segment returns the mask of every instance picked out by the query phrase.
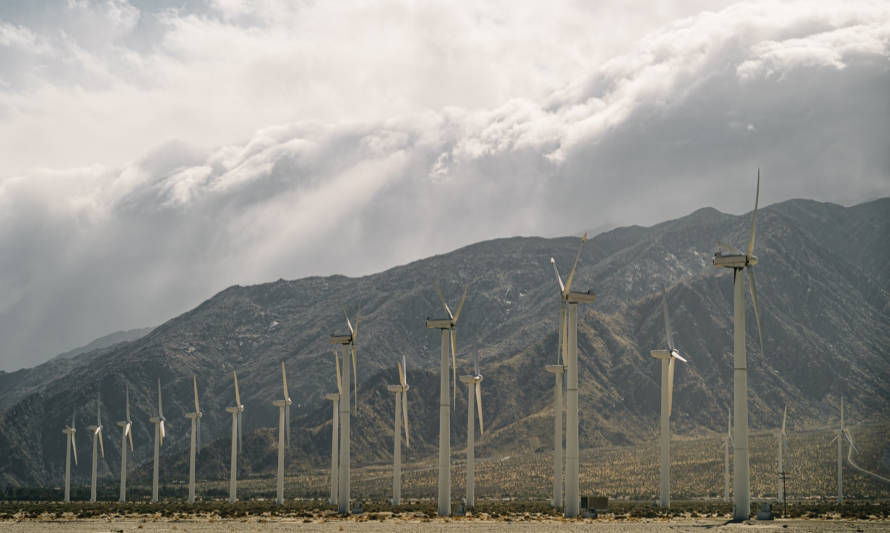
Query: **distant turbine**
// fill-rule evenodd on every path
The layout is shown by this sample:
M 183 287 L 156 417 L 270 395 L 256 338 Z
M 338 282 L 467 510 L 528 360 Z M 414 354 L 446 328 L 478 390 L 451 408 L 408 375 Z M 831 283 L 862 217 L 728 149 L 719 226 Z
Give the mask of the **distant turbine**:
M 70 485 L 71 463 L 71 455 L 73 451 L 75 465 L 77 465 L 77 457 L 75 435 L 76 431 L 75 426 L 75 414 L 73 411 L 72 416 L 71 424 L 64 427 L 63 432 L 66 436 L 66 461 L 65 474 L 64 497 L 64 502 L 70 502 Z
M 97 477 L 98 459 L 97 438 L 102 457 L 104 460 L 104 445 L 102 437 L 101 411 L 100 413 L 101 401 L 99 393 L 97 391 L 97 421 L 96 425 L 90 425 L 87 429 L 92 433 L 92 457 L 91 480 L 91 491 L 90 502 L 96 502 L 97 498 Z
M 886 483 L 890 483 L 890 478 L 885 477 L 874 472 L 864 469 L 854 462 L 852 458 L 852 454 L 855 450 L 858 454 L 858 450 L 854 444 L 852 438 L 849 432 L 848 432 L 845 427 L 843 431 L 850 445 L 848 449 L 847 461 L 850 466 L 861 473 L 869 476 L 875 479 Z
M 121 462 L 121 474 L 119 502 L 126 502 L 127 461 L 127 440 L 129 439 L 130 452 L 133 452 L 132 423 L 130 413 L 128 384 L 125 387 L 125 420 L 117 423 L 122 429 Z
M 456 312 L 452 314 L 437 283 L 433 283 L 436 291 L 448 316 L 444 319 L 426 319 L 425 326 L 430 329 L 441 329 L 440 360 L 440 404 L 438 484 L 438 516 L 447 516 L 451 515 L 451 484 L 450 461 L 451 449 L 450 440 L 452 399 L 448 393 L 449 378 L 448 373 L 448 348 L 450 343 L 451 353 L 453 384 L 453 394 L 456 394 L 456 324 L 458 320 L 467 295 L 468 284 L 465 288 Z
M 724 499 L 725 502 L 729 502 L 730 498 L 730 469 L 729 465 L 730 455 L 730 448 L 732 444 L 732 420 L 731 407 L 728 407 L 728 425 L 727 434 L 725 440 L 725 452 L 724 475 L 725 482 Z
M 650 351 L 651 356 L 661 360 L 661 405 L 660 424 L 661 428 L 660 435 L 660 497 L 659 506 L 664 507 L 670 507 L 670 417 L 672 409 L 672 401 L 674 370 L 676 360 L 688 362 L 673 345 L 672 330 L 669 316 L 665 291 L 662 302 L 665 326 L 665 331 L 668 350 L 654 350 Z
M 786 431 L 787 409 L 787 402 L 783 412 L 783 417 L 781 431 L 777 434 L 778 446 L 778 474 L 777 499 L 778 503 L 785 503 L 784 482 L 785 473 L 784 460 L 787 451 Z
M 284 457 L 285 447 L 289 446 L 290 432 L 290 408 L 292 401 L 289 396 L 286 378 L 286 372 L 284 360 L 281 363 L 283 386 L 283 399 L 275 401 L 272 403 L 279 408 L 279 431 L 278 454 L 277 485 L 277 504 L 283 504 L 284 500 Z
M 550 257 L 559 284 L 561 301 L 560 329 L 565 329 L 564 337 L 566 341 L 567 386 L 566 433 L 566 498 L 564 515 L 568 518 L 578 517 L 580 507 L 579 484 L 579 442 L 578 377 L 577 328 L 577 303 L 593 303 L 595 296 L 589 291 L 582 293 L 571 292 L 571 287 L 584 242 L 587 236 L 586 232 L 581 240 L 575 261 L 565 284 L 563 284 L 554 257 Z
M 232 439 L 230 461 L 230 473 L 229 496 L 228 500 L 231 504 L 237 501 L 237 456 L 242 446 L 243 424 L 243 419 L 244 405 L 241 403 L 238 383 L 237 372 L 233 370 L 235 400 L 236 398 L 235 406 L 226 408 L 226 411 L 232 414 Z
M 165 422 L 165 418 L 163 414 L 162 404 L 161 385 L 159 377 L 157 381 L 158 387 L 158 401 L 157 416 L 149 419 L 155 426 L 154 452 L 152 490 L 152 496 L 151 501 L 154 503 L 158 502 L 159 455 L 159 447 L 163 444 L 163 440 L 166 436 Z
M 339 465 L 339 404 L 342 392 L 342 387 L 340 367 L 338 355 L 335 350 L 334 354 L 336 373 L 336 378 L 338 393 L 330 393 L 325 395 L 325 399 L 332 401 L 333 410 L 332 419 L 332 428 L 331 451 L 330 497 L 329 501 L 332 505 L 338 503 Z
M 360 316 L 356 314 L 356 321 L 354 327 L 344 309 L 344 313 L 349 333 L 344 335 L 331 335 L 328 343 L 340 345 L 342 354 L 343 362 L 344 380 L 347 386 L 341 390 L 342 398 L 339 404 L 341 425 L 338 470 L 339 477 L 338 484 L 338 509 L 341 514 L 349 514 L 350 492 L 350 392 L 349 388 L 350 376 L 349 358 L 351 353 L 353 374 L 357 374 L 356 347 L 356 340 Z M 356 410 L 357 408 L 357 375 L 354 378 Z
M 478 409 L 480 433 L 480 438 L 484 433 L 481 387 L 483 377 L 479 371 L 478 356 L 477 351 L 474 355 L 474 374 L 461 376 L 461 381 L 467 385 L 467 444 L 466 477 L 466 506 L 471 509 L 475 504 L 475 489 L 474 485 L 475 471 L 475 448 L 474 395 Z
M 390 385 L 387 387 L 388 391 L 393 392 L 395 396 L 394 435 L 394 443 L 393 490 L 392 504 L 395 506 L 400 504 L 401 494 L 401 424 L 404 420 L 404 430 L 406 447 L 410 447 L 410 443 L 408 427 L 407 406 L 407 392 L 409 389 L 406 376 L 406 360 L 403 354 L 402 361 L 397 363 L 400 384 L 396 385 Z
M 184 415 L 190 419 L 191 426 L 190 447 L 189 478 L 189 482 L 188 503 L 194 503 L 195 499 L 195 469 L 196 451 L 200 444 L 200 421 L 203 415 L 199 405 L 196 376 L 193 376 L 193 381 L 194 401 L 195 411 Z
M 733 514 L 735 521 L 746 520 L 750 517 L 750 479 L 748 441 L 747 366 L 745 335 L 745 307 L 743 271 L 747 271 L 760 341 L 761 353 L 763 353 L 762 331 L 760 325 L 757 293 L 753 268 L 758 262 L 754 252 L 756 220 L 759 195 L 759 169 L 750 236 L 747 250 L 745 254 L 730 245 L 718 243 L 720 247 L 729 250 L 731 255 L 725 255 L 719 251 L 713 257 L 713 266 L 733 268 L 734 306 L 734 350 L 733 409 L 735 413 L 735 427 L 733 443 L 733 465 L 734 495 Z

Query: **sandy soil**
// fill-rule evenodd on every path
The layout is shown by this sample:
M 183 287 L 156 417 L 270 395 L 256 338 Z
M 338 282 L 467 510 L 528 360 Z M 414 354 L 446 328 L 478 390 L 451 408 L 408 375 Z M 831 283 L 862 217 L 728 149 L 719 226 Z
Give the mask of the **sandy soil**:
M 260 519 L 240 520 L 181 520 L 123 519 L 115 520 L 93 519 L 76 520 L 28 521 L 0 521 L 0 531 L 22 533 L 51 531 L 68 532 L 197 532 L 225 531 L 238 532 L 280 532 L 298 530 L 302 532 L 327 532 L 350 531 L 379 532 L 407 532 L 472 531 L 476 532 L 519 531 L 525 532 L 542 531 L 576 532 L 589 531 L 613 533 L 636 532 L 684 532 L 729 531 L 784 532 L 794 533 L 865 532 L 890 531 L 890 521 L 814 520 L 778 520 L 770 522 L 751 521 L 739 524 L 707 519 L 616 521 L 599 520 L 570 522 L 561 520 L 521 521 L 510 522 L 489 520 L 399 520 L 367 521 L 353 520 L 305 521 L 298 519 L 264 520 Z

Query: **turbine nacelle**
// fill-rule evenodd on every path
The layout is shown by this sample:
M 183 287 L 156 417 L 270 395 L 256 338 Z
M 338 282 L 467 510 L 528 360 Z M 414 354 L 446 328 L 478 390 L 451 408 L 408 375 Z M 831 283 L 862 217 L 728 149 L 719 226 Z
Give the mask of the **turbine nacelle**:
M 744 268 L 756 265 L 758 261 L 757 256 L 750 256 L 743 254 L 735 254 L 725 255 L 718 251 L 714 256 L 712 262 L 714 266 L 729 268 Z

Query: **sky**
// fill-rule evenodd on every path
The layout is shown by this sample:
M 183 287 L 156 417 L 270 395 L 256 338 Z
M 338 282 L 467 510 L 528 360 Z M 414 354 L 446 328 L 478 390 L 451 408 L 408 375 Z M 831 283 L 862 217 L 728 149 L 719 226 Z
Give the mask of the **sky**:
M 799 197 L 850 205 L 890 195 L 890 6 L 887 2 L 659 1 L 463 2 L 443 1 L 111 0 L 6 0 L 0 6 L 0 371 L 28 367 L 112 331 L 160 324 L 229 286 L 328 274 L 364 275 L 482 240 L 513 235 L 563 236 L 629 224 L 648 225 L 685 215 L 705 205 L 736 214 L 750 211 L 756 171 L 762 169 L 761 205 Z

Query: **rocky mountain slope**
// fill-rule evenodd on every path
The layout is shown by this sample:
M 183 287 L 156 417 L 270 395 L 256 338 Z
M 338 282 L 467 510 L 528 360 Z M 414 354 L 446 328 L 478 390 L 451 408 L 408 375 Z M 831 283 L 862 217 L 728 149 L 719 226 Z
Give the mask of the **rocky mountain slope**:
M 123 418 L 123 386 L 129 383 L 135 426 L 137 481 L 150 475 L 152 416 L 156 378 L 162 379 L 169 435 L 162 452 L 164 479 L 182 479 L 186 474 L 188 423 L 182 414 L 192 409 L 191 376 L 197 375 L 205 424 L 198 467 L 201 479 L 226 477 L 231 417 L 223 409 L 234 402 L 231 370 L 237 369 L 245 411 L 245 448 L 239 465 L 244 476 L 275 472 L 277 410 L 271 402 L 280 397 L 280 361 L 286 361 L 294 404 L 292 448 L 287 453 L 289 469 L 326 465 L 330 447 L 330 404 L 322 396 L 336 389 L 329 333 L 345 331 L 342 307 L 362 314 L 358 339 L 359 411 L 353 418 L 353 461 L 362 464 L 391 460 L 393 398 L 384 385 L 396 382 L 395 361 L 404 354 L 409 360 L 411 443 L 406 462 L 431 457 L 437 448 L 439 332 L 424 328 L 424 319 L 444 314 L 432 285 L 438 279 L 449 301 L 456 304 L 464 284 L 470 283 L 469 296 L 458 326 L 458 374 L 470 371 L 472 353 L 478 353 L 482 363 L 486 434 L 477 440 L 477 457 L 549 449 L 552 430 L 552 377 L 542 367 L 555 361 L 559 297 L 549 258 L 553 255 L 566 275 L 580 240 L 576 237 L 556 238 L 517 237 L 483 242 L 360 278 L 318 277 L 229 288 L 138 339 L 79 355 L 13 395 L 0 380 L 0 436 L 0 485 L 57 485 L 64 469 L 64 440 L 61 430 L 75 408 L 78 413 L 78 448 L 83 460 L 73 475 L 88 481 L 90 444 L 85 426 L 94 421 L 97 390 L 101 393 L 106 452 L 99 474 L 110 478 L 119 476 L 119 429 L 114 423 Z M 677 342 L 691 361 L 677 370 L 673 419 L 675 432 L 693 434 L 724 431 L 731 390 L 731 275 L 710 263 L 717 240 L 745 245 L 751 215 L 733 216 L 708 208 L 652 227 L 624 227 L 600 234 L 585 245 L 574 288 L 594 290 L 598 300 L 579 309 L 581 447 L 642 442 L 653 439 L 657 430 L 659 367 L 647 351 L 664 343 L 660 292 L 666 288 Z M 760 352 L 750 303 L 748 315 L 750 422 L 755 431 L 775 428 L 787 401 L 792 428 L 824 426 L 836 419 L 841 394 L 845 395 L 849 420 L 886 420 L 890 405 L 890 245 L 890 198 L 848 207 L 797 199 L 763 208 L 758 218 L 757 277 L 766 354 Z M 456 455 L 465 440 L 464 388 L 459 387 L 452 441 Z

